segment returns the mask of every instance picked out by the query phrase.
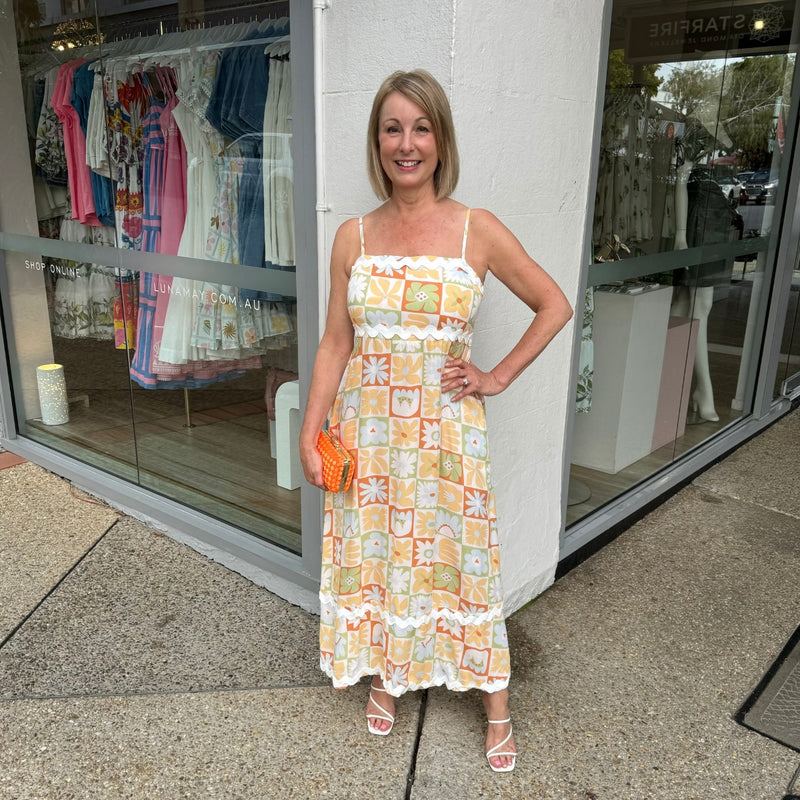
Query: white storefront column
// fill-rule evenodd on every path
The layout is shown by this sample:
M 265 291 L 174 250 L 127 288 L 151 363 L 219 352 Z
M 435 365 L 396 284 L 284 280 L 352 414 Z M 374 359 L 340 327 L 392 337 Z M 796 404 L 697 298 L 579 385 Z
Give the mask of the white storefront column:
M 561 285 L 573 305 L 578 304 L 587 211 L 591 204 L 589 178 L 601 43 L 603 0 L 544 0 L 537 2 L 480 3 L 464 0 L 440 1 L 410 0 L 400 8 L 391 0 L 334 0 L 325 12 L 324 126 L 325 136 L 325 178 L 328 207 L 325 236 L 328 255 L 337 226 L 345 219 L 365 213 L 377 204 L 366 175 L 365 136 L 372 97 L 385 76 L 398 69 L 426 68 L 440 80 L 451 98 L 462 162 L 462 176 L 455 198 L 470 206 L 485 207 L 496 213 Z M 493 478 L 500 520 L 504 580 L 508 611 L 514 611 L 553 582 L 563 521 L 561 500 L 566 421 L 572 407 L 572 326 L 566 328 L 531 369 L 501 396 L 487 400 Z M 488 369 L 498 361 L 529 324 L 531 311 L 490 277 L 472 356 L 477 364 Z M 563 55 L 568 42 L 569 60 Z

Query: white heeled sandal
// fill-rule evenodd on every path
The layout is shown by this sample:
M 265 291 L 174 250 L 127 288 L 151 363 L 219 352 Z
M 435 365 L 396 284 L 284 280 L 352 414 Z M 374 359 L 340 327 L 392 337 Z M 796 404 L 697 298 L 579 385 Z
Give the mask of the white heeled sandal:
M 378 736 L 387 736 L 392 730 L 395 718 L 388 710 L 384 708 L 376 701 L 372 695 L 373 691 L 388 693 L 387 690 L 371 685 L 369 698 L 373 705 L 379 709 L 381 713 L 366 713 L 368 732 Z M 385 730 L 376 729 L 368 722 L 372 719 L 380 719 L 390 722 L 389 727 Z
M 507 773 L 513 771 L 515 767 L 516 757 L 516 752 L 501 749 L 513 735 L 513 729 L 510 728 L 508 735 L 498 744 L 486 751 L 486 757 L 490 767 L 495 773 Z M 512 761 L 508 766 L 500 767 L 496 767 L 492 764 L 491 759 L 500 756 L 512 756 Z M 488 724 L 501 724 L 510 723 L 510 718 L 502 720 L 488 720 Z

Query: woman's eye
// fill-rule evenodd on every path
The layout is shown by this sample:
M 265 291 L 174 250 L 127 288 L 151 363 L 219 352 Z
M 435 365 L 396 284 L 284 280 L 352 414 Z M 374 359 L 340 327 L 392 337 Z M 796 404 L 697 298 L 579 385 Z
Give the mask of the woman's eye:
M 416 130 L 421 133 L 426 133 L 430 132 L 428 127 L 423 125 L 419 125 Z
M 392 134 L 397 133 L 399 132 L 399 128 L 396 126 L 389 126 L 386 130 L 387 132 Z

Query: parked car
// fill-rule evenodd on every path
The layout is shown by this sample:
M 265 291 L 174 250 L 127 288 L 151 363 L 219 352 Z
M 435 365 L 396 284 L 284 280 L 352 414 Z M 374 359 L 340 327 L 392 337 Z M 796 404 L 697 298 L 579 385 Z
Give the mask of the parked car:
M 753 173 L 740 191 L 739 199 L 740 205 L 746 205 L 749 201 L 758 204 L 764 204 L 769 196 L 773 202 L 777 187 L 777 175 L 767 170 L 760 170 Z M 770 187 L 768 192 L 766 186 Z
M 753 171 L 748 172 L 743 172 L 736 174 L 736 178 L 741 184 L 745 184 L 753 175 Z
M 738 204 L 740 196 L 741 190 L 744 184 L 735 177 L 729 176 L 721 176 L 713 178 L 721 188 L 729 201 L 734 205 Z
M 762 197 L 764 203 L 774 203 L 779 183 L 777 176 L 773 177 L 764 186 Z

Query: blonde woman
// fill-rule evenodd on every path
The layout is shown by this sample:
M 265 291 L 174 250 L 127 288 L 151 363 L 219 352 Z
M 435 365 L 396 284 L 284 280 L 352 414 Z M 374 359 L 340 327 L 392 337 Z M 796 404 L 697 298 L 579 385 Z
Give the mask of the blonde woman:
M 337 232 L 331 255 L 331 286 L 326 327 L 316 359 L 300 441 L 305 476 L 312 485 L 324 488 L 316 438 L 329 417 L 331 430 L 357 455 L 357 473 L 348 492 L 326 493 L 321 590 L 321 665 L 336 687 L 350 686 L 369 674 L 373 678 L 366 713 L 369 733 L 383 736 L 392 731 L 396 698 L 410 690 L 442 685 L 454 691 L 481 689 L 488 722 L 485 757 L 494 772 L 511 772 L 517 759 L 507 696 L 510 668 L 500 580 L 500 562 L 493 493 L 489 473 L 483 398 L 504 391 L 542 351 L 573 314 L 561 290 L 504 225 L 488 211 L 468 208 L 450 197 L 458 181 L 459 161 L 450 108 L 444 90 L 428 72 L 417 70 L 389 75 L 374 99 L 368 132 L 368 170 L 371 184 L 383 204 L 361 218 L 346 221 Z M 534 311 L 533 322 L 500 363 L 485 371 L 470 360 L 472 330 L 489 271 Z

